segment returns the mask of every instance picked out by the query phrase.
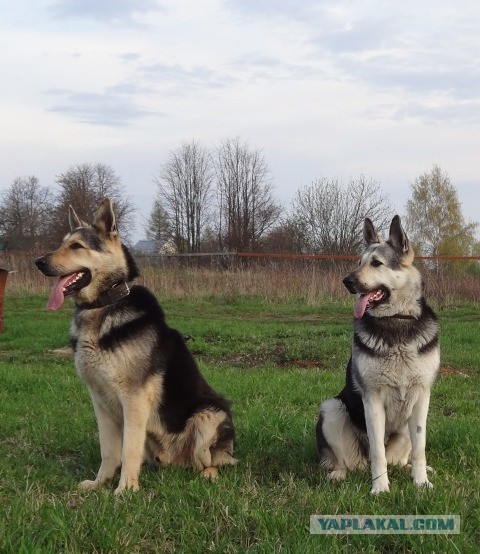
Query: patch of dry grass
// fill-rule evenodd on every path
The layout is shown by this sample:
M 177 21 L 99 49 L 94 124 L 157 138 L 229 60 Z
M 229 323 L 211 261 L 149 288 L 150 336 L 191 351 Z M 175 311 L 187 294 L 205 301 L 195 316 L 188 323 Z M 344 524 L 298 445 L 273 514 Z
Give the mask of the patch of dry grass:
M 343 276 L 354 267 L 355 262 L 347 262 L 316 260 L 244 260 L 232 259 L 222 265 L 213 259 L 201 266 L 195 265 L 191 259 L 149 258 L 144 257 L 138 259 L 142 275 L 138 281 L 146 285 L 162 298 L 201 298 L 222 297 L 227 299 L 241 296 L 258 297 L 273 301 L 302 298 L 308 306 L 317 306 L 326 299 L 335 300 L 349 298 L 342 283 Z M 427 298 L 444 306 L 463 300 L 480 302 L 480 273 L 470 273 L 454 272 L 445 265 L 445 270 L 433 271 L 419 266 L 424 278 Z M 7 285 L 12 291 L 37 294 L 47 293 L 52 280 L 39 273 L 34 264 L 35 255 L 5 255 L 0 260 L 1 265 L 6 265 L 12 270 Z

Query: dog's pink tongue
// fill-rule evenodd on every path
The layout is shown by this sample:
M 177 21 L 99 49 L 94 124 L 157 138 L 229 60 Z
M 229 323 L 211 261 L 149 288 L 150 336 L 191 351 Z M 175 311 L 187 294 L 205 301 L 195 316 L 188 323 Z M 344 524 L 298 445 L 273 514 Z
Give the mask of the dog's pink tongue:
M 354 306 L 354 317 L 358 319 L 362 318 L 364 314 L 368 304 L 369 300 L 375 293 L 376 292 L 371 292 L 369 293 L 360 295 Z
M 55 310 L 59 309 L 62 305 L 64 301 L 64 296 L 63 289 L 65 284 L 71 277 L 70 275 L 65 277 L 61 277 L 54 285 L 51 290 L 50 296 L 46 308 L 48 310 Z

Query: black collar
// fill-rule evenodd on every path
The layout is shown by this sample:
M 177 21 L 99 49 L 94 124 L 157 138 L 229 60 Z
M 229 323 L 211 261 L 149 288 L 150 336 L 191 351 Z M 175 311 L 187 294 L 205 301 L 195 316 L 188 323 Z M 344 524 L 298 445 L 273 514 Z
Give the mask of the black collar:
M 94 302 L 88 303 L 77 303 L 77 307 L 81 309 L 92 309 L 105 307 L 115 303 L 124 298 L 130 294 L 130 288 L 128 283 L 124 282 L 113 285 L 112 288 L 102 293 Z
M 418 321 L 419 317 L 407 314 L 395 314 L 388 316 L 374 316 L 367 312 L 366 311 L 366 316 L 380 321 L 392 319 L 409 320 L 414 321 Z
M 408 320 L 418 320 L 418 317 L 412 315 L 400 314 L 395 314 L 391 316 L 386 316 L 388 319 L 388 317 L 392 318 Z

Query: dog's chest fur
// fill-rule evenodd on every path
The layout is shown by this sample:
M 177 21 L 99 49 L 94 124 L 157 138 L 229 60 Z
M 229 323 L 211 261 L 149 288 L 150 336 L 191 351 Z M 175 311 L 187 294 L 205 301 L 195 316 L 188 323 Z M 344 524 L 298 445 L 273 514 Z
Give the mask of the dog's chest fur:
M 387 423 L 396 428 L 406 422 L 420 393 L 431 388 L 439 366 L 438 327 L 435 318 L 426 313 L 420 320 L 404 320 L 373 318 L 366 318 L 356 322 L 355 326 L 352 356 L 353 364 L 352 369 L 355 388 L 364 396 L 377 395 L 384 401 Z
M 114 310 L 106 314 L 103 309 L 98 310 L 82 310 L 77 312 L 72 322 L 71 329 L 72 341 L 75 345 L 75 365 L 78 374 L 92 392 L 105 403 L 111 412 L 121 412 L 121 397 L 144 382 L 146 375 L 144 375 L 145 361 L 150 355 L 149 341 L 143 337 L 141 348 L 135 347 L 128 341 L 116 348 L 105 348 L 102 344 L 102 340 L 118 326 L 128 324 L 128 313 L 117 314 Z M 131 315 L 132 320 L 136 317 L 136 313 Z

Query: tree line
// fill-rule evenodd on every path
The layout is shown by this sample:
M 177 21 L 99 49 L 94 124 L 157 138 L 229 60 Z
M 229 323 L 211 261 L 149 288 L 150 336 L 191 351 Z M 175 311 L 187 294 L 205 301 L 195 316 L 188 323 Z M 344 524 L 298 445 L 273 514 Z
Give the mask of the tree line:
M 57 176 L 56 183 L 58 189 L 55 195 L 51 188 L 41 185 L 38 178 L 33 175 L 15 178 L 13 183 L 2 192 L 0 199 L 0 241 L 1 249 L 11 252 L 37 252 L 58 246 L 68 229 L 68 209 L 71 204 L 85 221 L 92 221 L 101 200 L 108 195 L 115 203 L 118 220 L 124 228 L 128 228 L 133 224 L 135 208 L 131 202 L 125 195 L 125 190 L 120 178 L 110 166 L 101 163 L 93 164 L 85 163 L 72 167 Z
M 157 196 L 145 230 L 149 239 L 173 240 L 178 252 L 225 251 L 319 252 L 337 253 L 358 251 L 362 241 L 361 232 L 363 218 L 368 214 L 384 228 L 392 212 L 388 200 L 381 192 L 378 184 L 361 176 L 345 185 L 337 180 L 317 179 L 310 184 L 299 188 L 290 208 L 286 209 L 275 199 L 272 176 L 261 150 L 252 147 L 238 138 L 224 140 L 210 151 L 195 141 L 185 142 L 172 152 L 156 177 Z
M 254 251 L 339 254 L 360 252 L 362 247 L 362 222 L 368 215 L 380 229 L 386 229 L 394 213 L 387 195 L 382 192 L 380 184 L 363 176 L 344 182 L 337 179 L 317 178 L 308 184 L 299 186 L 289 206 L 282 206 L 274 197 L 274 181 L 262 151 L 237 137 L 223 140 L 215 147 L 208 149 L 195 140 L 184 142 L 171 152 L 154 177 L 157 190 L 145 228 L 146 238 L 173 242 L 177 251 L 181 253 L 224 251 Z M 119 229 L 127 239 L 134 225 L 135 208 L 116 172 L 109 165 L 84 163 L 70 168 L 56 177 L 57 192 L 40 184 L 35 176 L 20 177 L 4 190 L 0 198 L 0 243 L 6 251 L 34 252 L 56 246 L 66 232 L 66 214 L 70 204 L 84 220 L 91 221 L 101 199 L 109 195 L 115 204 Z M 405 207 L 404 222 L 419 255 L 473 255 L 480 251 L 475 235 L 477 224 L 464 220 L 457 192 L 448 175 L 437 164 L 417 178 L 411 185 L 411 195 Z

